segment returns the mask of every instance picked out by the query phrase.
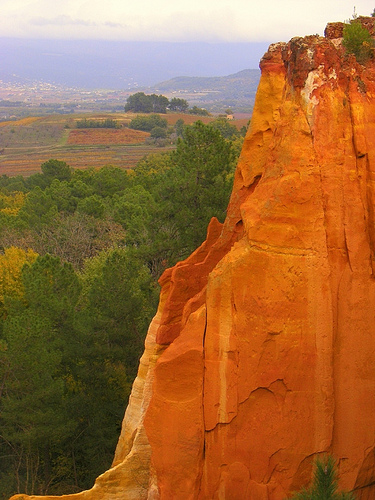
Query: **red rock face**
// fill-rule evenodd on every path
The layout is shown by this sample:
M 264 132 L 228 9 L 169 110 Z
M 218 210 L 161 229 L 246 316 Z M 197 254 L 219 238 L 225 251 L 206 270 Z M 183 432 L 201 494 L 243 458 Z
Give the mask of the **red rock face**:
M 262 75 L 252 121 L 239 162 L 228 218 L 219 237 L 211 246 L 205 258 L 207 285 L 196 291 L 197 282 L 187 260 L 184 278 L 173 282 L 170 298 L 181 288 L 194 290 L 197 294 L 184 303 L 179 332 L 156 363 L 152 393 L 144 423 L 151 448 L 152 476 L 160 498 L 204 499 L 216 498 L 278 500 L 310 480 L 312 456 L 331 452 L 339 461 L 340 483 L 343 488 L 357 488 L 361 498 L 372 498 L 370 484 L 374 481 L 375 377 L 373 367 L 375 348 L 375 283 L 373 273 L 374 234 L 375 74 L 373 63 L 362 68 L 353 58 L 345 60 L 339 45 L 318 37 L 307 37 L 272 46 L 261 62 Z M 243 229 L 219 261 L 213 258 L 215 250 L 242 224 Z
M 375 467 L 375 290 L 374 267 L 375 233 L 375 64 L 358 65 L 353 57 L 344 57 L 340 44 L 314 35 L 271 46 L 261 62 L 262 73 L 252 120 L 237 168 L 233 192 L 224 226 L 212 220 L 206 242 L 186 260 L 165 273 L 161 279 L 162 289 L 160 307 L 150 329 L 112 469 L 100 477 L 92 490 L 64 498 L 88 500 L 105 499 L 280 500 L 310 481 L 313 457 L 330 452 L 338 461 L 341 488 L 355 489 L 359 500 L 374 499 Z

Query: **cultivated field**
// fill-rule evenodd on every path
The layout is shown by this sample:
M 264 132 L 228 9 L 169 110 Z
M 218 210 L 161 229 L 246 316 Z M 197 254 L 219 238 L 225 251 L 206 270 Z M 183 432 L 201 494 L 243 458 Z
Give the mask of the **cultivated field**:
M 84 118 L 95 120 L 110 118 L 116 120 L 122 125 L 128 125 L 135 115 L 127 113 L 99 114 L 50 115 L 45 117 L 29 117 L 16 121 L 0 122 L 0 175 L 5 174 L 9 176 L 21 175 L 26 176 L 40 171 L 40 167 L 42 163 L 52 158 L 64 161 L 76 169 L 93 167 L 98 168 L 109 165 L 125 168 L 135 167 L 138 161 L 150 153 L 161 152 L 171 150 L 174 146 L 161 147 L 147 142 L 148 133 L 127 128 L 113 129 L 75 129 L 76 121 Z M 174 125 L 179 118 L 183 119 L 185 124 L 190 124 L 200 119 L 207 124 L 215 118 L 178 114 L 163 115 L 167 120 L 169 125 Z M 246 119 L 233 122 L 239 128 L 246 123 Z
M 83 145 L 87 146 L 94 145 L 113 145 L 136 144 L 144 143 L 146 139 L 151 135 L 146 132 L 124 128 L 122 129 L 76 129 L 69 132 L 67 143 L 69 145 Z

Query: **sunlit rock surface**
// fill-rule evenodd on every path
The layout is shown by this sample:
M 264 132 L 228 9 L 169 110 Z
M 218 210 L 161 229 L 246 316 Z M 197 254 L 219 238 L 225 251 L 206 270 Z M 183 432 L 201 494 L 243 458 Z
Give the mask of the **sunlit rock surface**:
M 215 219 L 209 226 L 207 241 L 186 260 L 167 271 L 161 278 L 162 290 L 159 310 L 150 327 L 145 350 L 125 418 L 112 469 L 100 476 L 92 490 L 62 498 L 89 500 L 167 499 L 190 500 L 280 500 L 309 482 L 313 457 L 322 453 L 332 453 L 338 461 L 341 488 L 355 489 L 359 500 L 375 499 L 375 317 L 374 251 L 375 247 L 375 62 L 360 66 L 353 57 L 344 57 L 337 26 L 326 32 L 327 37 L 310 36 L 272 45 L 261 61 L 262 74 L 253 115 L 236 173 L 227 219 L 222 227 Z M 38 498 L 21 495 L 14 498 Z

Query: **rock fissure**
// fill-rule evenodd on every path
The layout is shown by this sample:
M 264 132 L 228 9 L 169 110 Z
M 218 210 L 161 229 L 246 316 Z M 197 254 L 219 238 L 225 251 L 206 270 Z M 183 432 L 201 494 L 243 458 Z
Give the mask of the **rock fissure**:
M 269 461 L 269 467 L 270 469 L 265 476 L 262 481 L 264 484 L 268 484 L 272 483 L 272 478 L 276 472 L 279 473 L 280 471 L 280 467 L 278 463 L 277 462 L 272 465 L 272 462 L 277 455 L 281 452 L 285 450 L 285 448 L 280 448 L 277 450 L 270 456 Z
M 293 247 L 281 247 L 273 246 L 269 244 L 249 239 L 248 242 L 252 250 L 262 252 L 272 253 L 276 255 L 283 255 L 293 257 L 310 256 L 315 255 L 319 252 L 313 248 L 302 248 L 304 249 Z
M 347 232 L 345 222 L 344 225 L 344 246 L 347 258 L 348 263 L 350 268 L 350 270 L 353 274 L 353 269 L 352 264 L 351 255 L 349 250 Z

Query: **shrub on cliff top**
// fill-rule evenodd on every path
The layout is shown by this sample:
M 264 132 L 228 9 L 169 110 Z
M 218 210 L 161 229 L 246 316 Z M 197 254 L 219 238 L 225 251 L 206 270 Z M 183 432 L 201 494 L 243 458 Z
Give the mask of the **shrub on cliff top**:
M 343 35 L 343 45 L 348 53 L 354 54 L 358 62 L 362 64 L 366 63 L 373 55 L 374 40 L 372 38 L 368 30 L 362 26 L 359 20 L 354 19 L 344 26 Z

